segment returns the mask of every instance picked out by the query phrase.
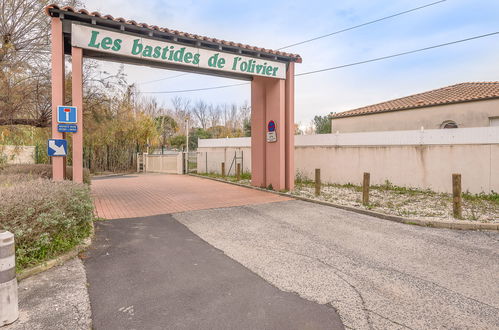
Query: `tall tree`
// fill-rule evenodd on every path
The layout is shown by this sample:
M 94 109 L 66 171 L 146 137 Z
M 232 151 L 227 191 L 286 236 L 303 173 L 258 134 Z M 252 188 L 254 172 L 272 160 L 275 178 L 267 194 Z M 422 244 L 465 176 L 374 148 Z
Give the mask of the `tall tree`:
M 50 118 L 51 109 L 49 96 L 50 92 L 50 44 L 49 40 L 50 34 L 50 20 L 45 14 L 43 9 L 50 2 L 46 0 L 2 0 L 0 4 L 0 89 L 2 93 L 0 97 L 0 124 L 25 124 L 37 126 L 48 126 Z M 62 1 L 61 5 L 79 5 L 81 1 Z
M 244 136 L 249 137 L 251 136 L 251 106 L 245 101 L 239 110 L 239 115 L 241 122 L 243 132 Z
M 181 96 L 176 96 L 171 99 L 171 101 L 173 108 L 173 115 L 179 127 L 180 133 L 185 134 L 186 127 L 186 123 L 187 119 L 190 119 L 191 109 L 190 111 L 191 106 L 191 102 L 189 99 L 180 97 Z
M 316 134 L 326 134 L 331 133 L 331 121 L 328 115 L 322 116 L 316 115 L 313 120 L 313 124 L 315 131 Z
M 162 115 L 160 116 L 155 118 L 157 128 L 161 138 L 161 146 L 165 146 L 168 142 L 171 137 L 176 133 L 178 129 L 178 125 L 174 118 L 169 115 Z
M 214 127 L 220 125 L 221 119 L 221 109 L 219 105 L 213 106 L 215 105 L 210 105 L 209 108 L 209 123 L 210 127 Z
M 191 111 L 203 129 L 204 130 L 206 130 L 208 124 L 209 112 L 209 108 L 208 104 L 204 101 L 200 99 L 195 104 L 192 108 Z

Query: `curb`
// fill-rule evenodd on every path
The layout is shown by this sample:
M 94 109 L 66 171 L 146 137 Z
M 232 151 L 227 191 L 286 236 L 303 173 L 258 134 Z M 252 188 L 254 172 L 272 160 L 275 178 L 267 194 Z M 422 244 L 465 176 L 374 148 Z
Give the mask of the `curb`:
M 62 255 L 50 260 L 46 261 L 39 265 L 26 269 L 22 271 L 16 276 L 18 281 L 21 281 L 30 277 L 46 271 L 56 266 L 62 265 L 65 262 L 78 256 L 79 253 L 87 249 L 90 245 L 95 234 L 95 230 L 93 220 L 91 226 L 91 232 L 89 236 L 84 240 L 82 244 L 78 245 L 70 251 Z
M 91 174 L 90 176 L 90 180 L 92 180 L 94 178 L 103 178 L 110 177 L 123 176 L 133 174 L 140 174 L 137 172 L 134 171 L 130 172 L 117 173 L 101 174 L 97 174 L 95 175 Z
M 381 213 L 349 206 L 340 205 L 329 202 L 313 199 L 265 189 L 257 187 L 251 186 L 216 178 L 208 177 L 191 173 L 188 175 L 230 184 L 251 189 L 262 191 L 308 202 L 341 209 L 386 220 L 392 221 L 405 224 L 427 227 L 444 229 L 465 230 L 486 230 L 499 231 L 499 223 L 487 223 L 461 222 L 437 221 L 417 219 L 406 218 L 398 216 Z

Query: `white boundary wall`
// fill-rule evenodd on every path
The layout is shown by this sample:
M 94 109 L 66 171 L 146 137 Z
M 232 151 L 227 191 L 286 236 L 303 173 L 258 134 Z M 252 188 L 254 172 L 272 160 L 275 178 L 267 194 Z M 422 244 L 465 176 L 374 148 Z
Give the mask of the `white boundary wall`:
M 499 191 L 499 127 L 472 128 L 405 131 L 372 132 L 362 133 L 344 133 L 296 136 L 295 147 L 296 173 L 313 180 L 314 168 L 320 168 L 323 182 L 344 184 L 348 183 L 361 184 L 362 172 L 371 172 L 371 184 L 382 184 L 387 180 L 396 185 L 445 192 L 451 192 L 451 173 L 462 173 L 463 190 L 474 193 Z M 235 138 L 231 139 L 215 139 L 199 140 L 198 155 L 198 172 L 206 172 L 206 164 L 209 172 L 220 172 L 220 162 L 225 160 L 227 166 L 232 160 L 234 152 L 242 152 L 244 156 L 244 171 L 250 171 L 251 157 L 251 138 Z

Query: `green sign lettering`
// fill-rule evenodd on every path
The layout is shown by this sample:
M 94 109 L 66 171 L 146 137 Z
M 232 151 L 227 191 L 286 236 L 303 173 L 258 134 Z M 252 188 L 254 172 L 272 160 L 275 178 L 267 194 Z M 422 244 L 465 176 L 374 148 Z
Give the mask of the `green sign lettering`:
M 98 29 L 77 24 L 74 24 L 72 28 L 75 31 L 72 36 L 72 45 L 78 47 L 98 50 L 106 52 L 112 51 L 125 56 L 137 56 L 155 61 L 162 61 L 232 72 L 253 75 L 258 75 L 285 79 L 285 64 L 281 62 L 252 58 L 242 55 L 221 52 L 216 50 L 202 49 L 192 46 L 181 46 L 164 41 L 156 40 L 144 37 L 135 37 L 125 34 Z

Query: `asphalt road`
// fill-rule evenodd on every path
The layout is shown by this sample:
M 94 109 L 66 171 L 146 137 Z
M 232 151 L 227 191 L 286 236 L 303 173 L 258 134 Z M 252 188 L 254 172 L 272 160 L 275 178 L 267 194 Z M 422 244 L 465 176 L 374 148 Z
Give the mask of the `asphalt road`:
M 304 299 L 295 294 L 281 291 L 227 256 L 221 251 L 209 245 L 169 215 L 160 215 L 140 218 L 111 220 L 97 223 L 95 240 L 84 261 L 87 274 L 94 329 L 278 329 L 343 329 L 339 316 L 331 306 L 318 304 Z
M 288 201 L 269 204 L 178 213 L 173 216 L 206 241 L 282 290 L 297 293 L 304 298 L 334 307 L 338 312 L 346 328 L 359 329 L 499 329 L 499 232 L 477 232 L 427 228 L 396 223 L 325 206 L 299 201 Z

